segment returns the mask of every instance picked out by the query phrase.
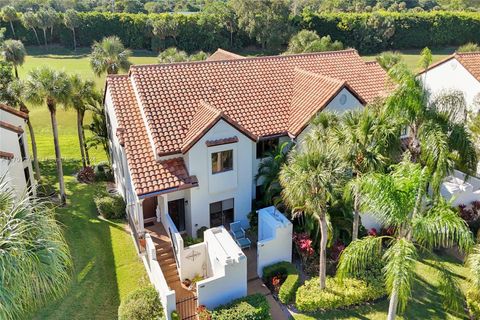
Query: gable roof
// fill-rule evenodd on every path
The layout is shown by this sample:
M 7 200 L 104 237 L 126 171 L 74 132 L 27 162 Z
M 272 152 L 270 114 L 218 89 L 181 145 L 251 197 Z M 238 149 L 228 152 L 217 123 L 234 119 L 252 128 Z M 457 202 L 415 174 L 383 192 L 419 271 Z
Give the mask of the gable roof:
M 369 102 L 386 91 L 387 75 L 377 64 L 365 63 L 354 49 L 340 51 L 265 57 L 259 57 L 228 60 L 192 62 L 156 65 L 140 65 L 130 67 L 129 77 L 136 89 L 157 154 L 161 156 L 181 152 L 199 104 L 202 100 L 218 109 L 253 136 L 260 137 L 289 133 L 289 120 L 297 112 L 297 108 L 291 108 L 296 70 L 300 69 L 342 81 L 365 102 Z
M 464 68 L 472 74 L 472 76 L 480 82 L 480 52 L 476 52 L 460 53 L 457 52 L 431 65 L 426 69 L 422 70 L 419 74 L 422 74 L 455 58 Z
M 228 60 L 241 59 L 245 58 L 245 57 L 219 48 L 213 54 L 207 58 L 207 61 L 213 61 Z

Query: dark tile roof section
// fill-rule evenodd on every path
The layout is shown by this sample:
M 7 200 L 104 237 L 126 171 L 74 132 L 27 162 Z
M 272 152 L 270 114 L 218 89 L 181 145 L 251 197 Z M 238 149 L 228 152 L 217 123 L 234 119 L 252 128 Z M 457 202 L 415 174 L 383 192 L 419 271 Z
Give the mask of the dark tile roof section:
M 206 146 L 209 147 L 217 146 L 222 145 L 228 144 L 237 143 L 239 140 L 237 136 L 233 136 L 235 137 L 223 138 L 224 139 L 210 140 L 206 141 Z

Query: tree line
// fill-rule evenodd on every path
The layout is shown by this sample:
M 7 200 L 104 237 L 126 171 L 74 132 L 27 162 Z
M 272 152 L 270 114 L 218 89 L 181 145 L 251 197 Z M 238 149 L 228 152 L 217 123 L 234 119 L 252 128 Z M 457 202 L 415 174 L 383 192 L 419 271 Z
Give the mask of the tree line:
M 341 41 L 346 47 L 354 47 L 363 53 L 373 53 L 391 49 L 414 48 L 459 45 L 469 42 L 480 42 L 480 12 L 456 12 L 442 11 L 401 13 L 382 11 L 359 13 L 348 13 L 336 12 L 320 13 L 305 8 L 300 15 L 292 15 L 289 4 L 282 0 L 267 0 L 263 1 L 247 0 L 233 0 L 227 3 L 214 2 L 205 7 L 200 13 L 190 14 L 175 13 L 149 14 L 138 14 L 99 12 L 79 12 L 72 10 L 58 12 L 52 9 L 43 9 L 21 13 L 17 12 L 14 7 L 3 7 L 0 28 L 6 28 L 6 37 L 18 39 L 27 45 L 36 45 L 52 43 L 60 44 L 71 48 L 78 46 L 87 47 L 106 36 L 117 35 L 128 48 L 138 49 L 159 50 L 174 46 L 189 53 L 201 50 L 211 52 L 218 48 L 239 48 L 251 45 L 259 45 L 263 48 L 276 49 L 286 45 L 291 35 L 302 28 L 315 31 L 321 36 L 329 36 L 334 40 Z

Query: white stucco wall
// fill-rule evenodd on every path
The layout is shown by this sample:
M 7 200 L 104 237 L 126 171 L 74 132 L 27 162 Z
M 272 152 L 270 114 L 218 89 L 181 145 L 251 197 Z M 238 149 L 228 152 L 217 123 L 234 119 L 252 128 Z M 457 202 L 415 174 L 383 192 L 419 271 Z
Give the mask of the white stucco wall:
M 26 160 L 22 161 L 22 158 L 17 133 L 7 129 L 0 128 L 0 150 L 14 154 L 14 158 L 10 160 L 1 159 L 0 164 L 0 175 L 5 175 L 9 185 L 19 197 L 26 193 L 27 189 L 27 183 L 24 172 L 24 168 L 28 168 L 30 174 L 30 178 L 33 193 L 35 194 L 35 182 L 30 155 L 29 154 L 29 142 L 27 136 L 26 124 L 24 119 L 6 111 L 0 109 L 0 120 L 23 129 L 22 137 L 25 148 L 26 156 Z
M 480 111 L 480 106 L 474 107 L 473 102 L 476 95 L 480 93 L 480 82 L 476 79 L 473 76 L 468 70 L 464 68 L 462 64 L 457 61 L 458 60 L 454 58 L 443 63 L 420 75 L 422 81 L 429 90 L 432 97 L 437 95 L 446 90 L 461 90 L 464 94 L 469 110 L 477 112 Z
M 196 230 L 203 226 L 210 227 L 210 203 L 221 201 L 232 198 L 234 199 L 234 221 L 241 221 L 244 227 L 248 227 L 248 220 L 247 216 L 251 209 L 253 175 L 252 160 L 254 157 L 254 142 L 225 121 L 220 120 L 189 150 L 185 157 L 185 162 L 190 175 L 195 175 L 198 180 L 199 187 L 189 189 L 190 197 L 190 210 L 191 220 L 188 233 L 196 236 Z M 211 153 L 226 150 L 233 150 L 233 170 L 227 172 L 212 174 L 211 165 Z M 235 143 L 211 147 L 206 146 L 206 141 L 234 137 L 235 135 L 239 141 Z

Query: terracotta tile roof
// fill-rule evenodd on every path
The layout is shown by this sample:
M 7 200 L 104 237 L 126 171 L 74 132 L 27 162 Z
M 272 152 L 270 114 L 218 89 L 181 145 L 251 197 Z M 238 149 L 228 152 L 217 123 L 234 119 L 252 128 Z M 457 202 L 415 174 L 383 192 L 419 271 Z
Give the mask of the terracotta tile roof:
M 206 143 L 207 147 L 211 147 L 221 145 L 235 143 L 237 143 L 239 140 L 237 136 L 232 136 L 234 137 L 225 138 L 214 140 L 210 140 L 206 141 Z
M 246 57 L 221 49 L 217 49 L 212 55 L 207 58 L 207 61 L 214 61 L 227 60 L 242 59 Z
M 122 136 L 129 169 L 137 195 L 141 196 L 150 193 L 165 190 L 170 190 L 186 188 L 193 186 L 197 184 L 196 177 L 189 176 L 182 157 L 159 161 L 156 160 L 148 138 L 146 128 L 134 94 L 131 82 L 127 76 L 108 76 L 108 87 L 111 92 L 115 114 L 118 121 L 119 127 L 123 128 Z
M 459 53 L 457 52 L 431 65 L 426 69 L 422 70 L 419 74 L 422 74 L 444 63 L 449 61 L 454 58 L 460 63 L 480 82 L 480 52 Z
M 297 111 L 291 108 L 296 68 L 343 81 L 366 102 L 370 102 L 385 90 L 388 76 L 377 64 L 365 63 L 354 49 L 341 51 L 281 56 L 247 58 L 231 60 L 192 62 L 171 64 L 131 66 L 129 75 L 136 88 L 156 148 L 156 152 L 160 155 L 179 153 L 184 146 L 200 101 L 204 101 L 221 111 L 242 127 L 252 136 L 261 137 L 288 133 L 290 114 Z
M 13 124 L 8 123 L 4 121 L 0 121 L 0 127 L 17 133 L 20 134 L 24 132 L 24 131 L 21 127 L 12 125 Z
M 18 110 L 5 104 L 0 103 L 0 110 L 2 110 L 8 112 L 17 116 L 24 119 L 28 119 L 28 114 L 24 112 Z
M 14 158 L 14 154 L 9 152 L 1 151 L 0 152 L 0 158 L 2 158 L 8 160 L 12 160 Z

